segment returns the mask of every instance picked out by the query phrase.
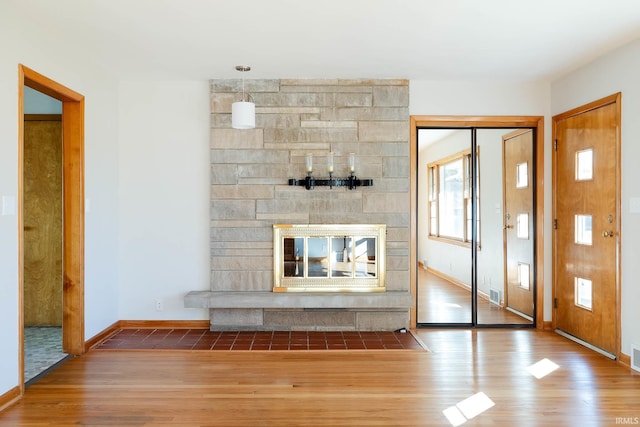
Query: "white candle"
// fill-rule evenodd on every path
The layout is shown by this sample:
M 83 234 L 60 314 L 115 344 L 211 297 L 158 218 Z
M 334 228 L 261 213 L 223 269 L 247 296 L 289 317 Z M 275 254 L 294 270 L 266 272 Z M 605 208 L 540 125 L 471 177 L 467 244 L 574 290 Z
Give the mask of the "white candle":
M 329 173 L 333 173 L 334 168 L 333 157 L 333 152 L 329 152 L 327 156 L 327 170 Z
M 348 162 L 349 166 L 349 170 L 351 173 L 355 172 L 355 153 L 350 153 L 349 156 Z
M 312 153 L 308 153 L 306 156 L 306 161 L 305 159 L 306 167 L 306 171 L 309 173 L 311 173 L 313 169 L 313 157 Z

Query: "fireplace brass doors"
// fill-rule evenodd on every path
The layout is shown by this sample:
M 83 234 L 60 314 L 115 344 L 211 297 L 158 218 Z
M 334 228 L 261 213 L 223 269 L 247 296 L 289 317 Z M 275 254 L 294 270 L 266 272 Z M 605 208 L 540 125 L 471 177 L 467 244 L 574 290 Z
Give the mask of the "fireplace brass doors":
M 376 292 L 385 291 L 386 225 L 369 224 L 275 224 L 274 229 L 274 292 Z

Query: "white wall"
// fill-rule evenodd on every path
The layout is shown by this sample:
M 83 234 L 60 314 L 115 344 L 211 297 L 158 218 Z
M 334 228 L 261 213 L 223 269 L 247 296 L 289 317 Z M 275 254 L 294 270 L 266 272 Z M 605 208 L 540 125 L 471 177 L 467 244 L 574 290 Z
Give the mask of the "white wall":
M 164 319 L 208 319 L 208 310 L 184 309 L 184 295 L 191 290 L 209 290 L 210 263 L 209 258 L 209 166 L 209 89 L 207 81 L 122 81 L 119 86 L 119 202 L 118 221 L 119 225 L 118 262 L 120 275 L 118 288 L 119 304 L 118 318 L 151 320 Z M 155 302 L 162 299 L 163 310 L 157 312 Z
M 552 83 L 551 111 L 555 115 L 615 93 L 622 92 L 622 216 L 622 240 L 621 257 L 622 271 L 621 275 L 622 283 L 622 352 L 630 355 L 630 343 L 640 345 L 640 287 L 637 282 L 640 275 L 640 264 L 637 257 L 640 252 L 640 213 L 630 212 L 630 199 L 640 197 L 640 188 L 637 184 L 640 180 L 640 169 L 637 165 L 640 154 L 640 100 L 640 39 L 617 50 L 578 70 Z
M 485 81 L 435 81 L 413 80 L 410 84 L 410 115 L 489 116 L 493 115 L 512 116 L 545 116 L 545 143 L 544 180 L 545 184 L 544 193 L 544 285 L 544 321 L 550 321 L 552 316 L 551 301 L 551 187 L 550 112 L 550 85 L 546 82 L 507 82 Z
M 17 200 L 18 191 L 17 132 L 18 110 L 18 63 L 23 64 L 86 96 L 85 113 L 85 194 L 91 201 L 91 211 L 86 214 L 85 235 L 85 338 L 93 336 L 117 320 L 116 212 L 118 201 L 116 196 L 117 184 L 116 164 L 117 152 L 117 94 L 115 81 L 92 64 L 84 63 L 81 50 L 60 50 L 63 41 L 51 37 L 46 28 L 16 16 L 11 8 L 4 8 L 0 18 L 0 40 L 4 40 L 0 62 L 0 194 Z M 19 385 L 18 358 L 18 280 L 17 213 L 0 214 L 0 326 L 0 395 Z

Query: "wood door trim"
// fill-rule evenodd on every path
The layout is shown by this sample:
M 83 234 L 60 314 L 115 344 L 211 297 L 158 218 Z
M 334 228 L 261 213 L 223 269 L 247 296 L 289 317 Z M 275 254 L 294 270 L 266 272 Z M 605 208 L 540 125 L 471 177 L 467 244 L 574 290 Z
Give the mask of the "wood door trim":
M 503 144 L 504 146 L 504 142 L 506 139 L 510 139 L 521 135 L 531 131 L 531 129 L 519 129 L 509 133 L 502 136 Z
M 542 330 L 544 325 L 544 225 L 544 116 L 439 116 L 418 115 L 410 117 L 410 291 L 417 302 L 417 143 L 418 127 L 468 127 L 487 128 L 504 127 L 508 128 L 525 127 L 535 129 L 535 140 L 536 150 L 534 155 L 536 164 L 536 182 L 535 211 L 537 224 L 536 229 L 536 247 L 535 251 L 536 267 L 536 328 Z M 417 323 L 417 315 L 415 304 L 410 311 L 410 326 L 415 329 Z
M 620 360 L 621 352 L 621 239 L 621 122 L 622 115 L 621 106 L 622 92 L 616 93 L 556 115 L 552 116 L 552 140 L 555 141 L 557 137 L 557 123 L 562 120 L 599 108 L 615 103 L 617 116 L 616 137 L 616 176 L 615 180 L 616 202 L 616 228 L 615 233 L 618 238 L 616 244 L 616 277 L 615 290 L 616 294 L 615 355 Z M 552 157 L 552 209 L 553 217 L 557 218 L 557 159 L 554 151 Z M 552 235 L 552 298 L 556 298 L 557 292 L 557 275 L 555 261 L 557 253 L 557 244 L 555 234 Z M 556 310 L 552 309 L 552 329 L 556 329 L 557 325 Z
M 60 114 L 24 114 L 24 121 L 62 121 L 62 115 Z
M 19 66 L 22 73 L 22 83 L 31 88 L 63 102 L 79 102 L 84 100 L 84 96 L 49 78 L 21 64 Z
M 553 116 L 552 120 L 555 126 L 555 122 L 580 114 L 605 106 L 614 103 L 618 103 L 618 109 L 620 109 L 621 92 L 604 97 L 595 101 L 589 103 L 564 112 Z M 555 127 L 553 135 L 555 140 Z
M 68 353 L 77 355 L 85 353 L 84 336 L 84 96 L 19 63 L 18 68 L 18 218 L 18 271 L 19 351 L 19 362 L 20 394 L 24 394 L 24 325 L 23 312 L 24 296 L 23 292 L 24 282 L 24 217 L 22 211 L 24 200 L 24 150 L 24 86 L 28 86 L 62 102 L 63 110 L 62 118 L 63 134 L 63 201 L 65 214 L 63 237 L 63 267 L 64 271 L 63 288 L 63 350 Z

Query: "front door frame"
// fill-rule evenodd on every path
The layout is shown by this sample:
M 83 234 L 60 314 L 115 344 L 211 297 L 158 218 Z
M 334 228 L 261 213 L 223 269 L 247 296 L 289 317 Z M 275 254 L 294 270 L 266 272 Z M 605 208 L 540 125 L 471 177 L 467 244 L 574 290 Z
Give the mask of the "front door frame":
M 62 102 L 63 156 L 63 277 L 63 352 L 78 355 L 85 353 L 84 328 L 84 138 L 84 96 L 50 79 L 19 63 L 18 68 L 18 273 L 19 299 L 18 305 L 19 315 L 19 363 L 20 393 L 24 394 L 24 322 L 23 315 L 24 293 L 24 217 L 23 212 L 24 188 L 24 87 L 27 86 Z
M 552 121 L 552 140 L 556 142 L 557 123 L 561 120 L 577 115 L 611 104 L 615 104 L 617 112 L 616 147 L 616 181 L 615 185 L 616 197 L 616 228 L 615 232 L 617 237 L 616 246 L 616 270 L 615 274 L 616 280 L 615 286 L 616 300 L 615 348 L 614 356 L 619 360 L 621 356 L 621 255 L 621 172 L 621 127 L 622 111 L 621 100 L 622 94 L 619 92 L 553 116 Z M 557 159 L 555 153 L 552 157 L 552 207 L 553 217 L 556 218 L 556 189 L 557 184 L 556 163 Z M 556 266 L 555 262 L 556 250 L 556 238 L 555 233 L 552 238 L 552 297 L 555 301 L 557 289 Z M 552 327 L 555 331 L 557 327 L 557 311 L 554 307 L 552 311 Z
M 536 244 L 535 254 L 536 266 L 536 311 L 535 316 L 537 329 L 543 329 L 544 297 L 544 264 L 543 260 L 544 236 L 544 116 L 424 116 L 410 116 L 410 261 L 410 291 L 417 304 L 417 270 L 418 266 L 417 253 L 417 225 L 418 221 L 417 214 L 418 203 L 417 196 L 418 171 L 417 163 L 418 129 L 425 127 L 459 128 L 464 127 L 487 128 L 535 128 L 536 142 L 536 184 Z M 417 325 L 417 314 L 415 303 L 410 312 L 410 327 L 414 329 Z

